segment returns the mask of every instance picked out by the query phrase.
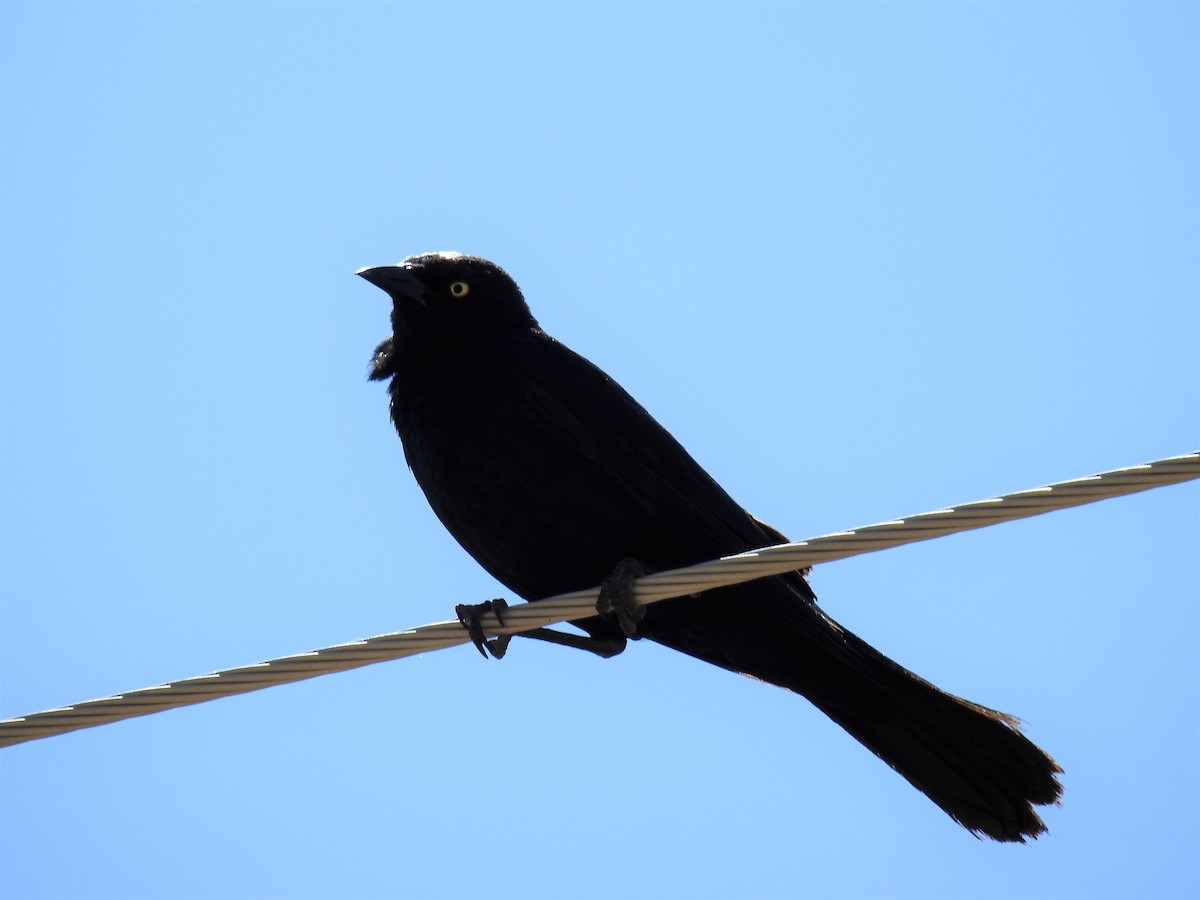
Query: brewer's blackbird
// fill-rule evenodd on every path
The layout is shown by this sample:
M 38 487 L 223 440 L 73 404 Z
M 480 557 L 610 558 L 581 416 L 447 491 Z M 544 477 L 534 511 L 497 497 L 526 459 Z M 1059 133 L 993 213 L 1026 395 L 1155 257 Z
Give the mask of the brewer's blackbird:
M 456 253 L 428 253 L 407 258 L 400 265 L 366 268 L 357 273 L 392 296 L 392 335 L 375 350 L 370 378 L 390 381 L 390 411 L 408 463 L 438 518 L 463 547 L 505 587 L 530 601 L 607 582 L 596 615 L 575 623 L 587 636 L 541 629 L 530 635 L 611 656 L 624 648 L 626 636 L 647 638 L 714 665 L 789 689 L 807 698 L 967 829 L 1000 841 L 1023 841 L 1046 830 L 1033 806 L 1057 802 L 1059 765 L 1019 732 L 1015 718 L 945 693 L 884 656 L 824 614 L 800 571 L 641 607 L 631 602 L 630 581 L 641 572 L 679 567 L 784 541 L 782 535 L 744 511 L 636 401 L 604 372 L 540 330 L 515 282 L 491 261 Z

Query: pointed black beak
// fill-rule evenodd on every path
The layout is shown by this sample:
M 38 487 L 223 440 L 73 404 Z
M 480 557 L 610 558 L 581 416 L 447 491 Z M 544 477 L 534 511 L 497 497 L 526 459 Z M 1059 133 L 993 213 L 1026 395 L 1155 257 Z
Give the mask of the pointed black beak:
M 419 277 L 417 269 L 406 265 L 365 267 L 358 270 L 356 274 L 386 292 L 395 299 L 402 297 L 413 299 L 424 304 L 423 296 L 427 289 Z

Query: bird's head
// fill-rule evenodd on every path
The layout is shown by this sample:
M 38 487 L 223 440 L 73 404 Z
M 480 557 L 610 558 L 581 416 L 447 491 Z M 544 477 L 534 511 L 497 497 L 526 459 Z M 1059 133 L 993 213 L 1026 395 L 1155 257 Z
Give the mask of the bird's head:
M 378 380 L 393 374 L 400 359 L 465 343 L 489 333 L 515 328 L 531 328 L 537 325 L 518 287 L 502 268 L 487 260 L 454 252 L 436 252 L 411 256 L 394 266 L 365 267 L 356 273 L 389 294 L 393 301 L 393 337 L 378 347 L 372 367 L 371 379 Z

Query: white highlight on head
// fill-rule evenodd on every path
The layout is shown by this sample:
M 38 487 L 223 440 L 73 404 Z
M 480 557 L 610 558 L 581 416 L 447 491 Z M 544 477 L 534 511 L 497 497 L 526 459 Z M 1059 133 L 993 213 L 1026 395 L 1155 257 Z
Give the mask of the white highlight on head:
M 448 261 L 467 258 L 468 255 L 457 251 L 432 251 L 430 252 L 415 254 L 405 259 L 404 262 L 416 259 L 421 259 L 428 260 L 432 257 Z

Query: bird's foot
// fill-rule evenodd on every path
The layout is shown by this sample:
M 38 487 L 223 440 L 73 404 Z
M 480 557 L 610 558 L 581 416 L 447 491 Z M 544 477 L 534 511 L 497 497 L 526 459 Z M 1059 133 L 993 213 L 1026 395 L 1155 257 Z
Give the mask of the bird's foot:
M 634 579 L 649 573 L 649 569 L 640 561 L 630 558 L 624 558 L 618 563 L 609 577 L 602 582 L 595 610 L 602 615 L 615 615 L 625 636 L 632 637 L 636 635 L 637 624 L 645 615 L 647 609 L 634 598 Z
M 512 635 L 501 635 L 488 641 L 481 625 L 481 616 L 485 613 L 492 612 L 503 626 L 502 613 L 509 606 L 504 599 L 496 599 L 477 604 L 461 604 L 454 607 L 459 621 L 467 630 L 471 641 L 486 659 L 490 655 L 497 659 L 503 659 Z

